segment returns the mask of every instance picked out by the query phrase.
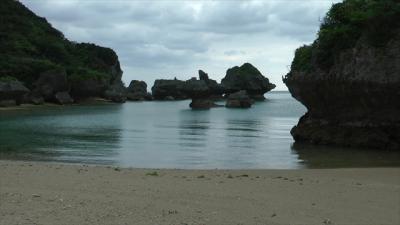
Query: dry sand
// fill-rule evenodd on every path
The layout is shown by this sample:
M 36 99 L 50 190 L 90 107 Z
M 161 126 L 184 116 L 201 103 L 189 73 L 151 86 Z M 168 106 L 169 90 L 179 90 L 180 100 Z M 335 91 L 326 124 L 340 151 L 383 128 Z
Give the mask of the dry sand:
M 337 169 L 283 170 L 235 170 L 231 171 L 221 170 L 162 170 L 140 169 L 121 169 L 113 167 L 57 164 L 10 161 L 0 161 L 0 225 L 26 224 L 51 225 L 66 224 L 70 225 L 91 224 L 117 225 L 128 224 L 151 225 L 168 224 L 181 225 L 188 224 L 221 225 L 228 224 L 236 225 L 301 224 L 382 225 L 400 225 L 400 168 Z

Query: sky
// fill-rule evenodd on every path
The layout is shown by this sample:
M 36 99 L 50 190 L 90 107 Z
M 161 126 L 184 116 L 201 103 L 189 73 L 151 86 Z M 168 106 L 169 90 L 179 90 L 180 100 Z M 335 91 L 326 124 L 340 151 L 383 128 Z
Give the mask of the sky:
M 225 75 L 227 69 L 248 62 L 256 67 L 277 86 L 275 90 L 288 90 L 282 81 L 282 77 L 288 73 L 295 49 L 305 44 L 311 43 L 316 37 L 320 22 L 333 3 L 340 0 L 274 0 L 250 1 L 231 0 L 227 1 L 211 0 L 204 1 L 164 0 L 144 1 L 140 0 L 19 0 L 39 16 L 44 17 L 56 28 L 64 33 L 69 40 L 79 42 L 88 42 L 111 48 L 118 54 L 123 72 L 123 80 L 127 86 L 131 80 L 145 80 L 150 90 L 155 79 L 187 79 L 198 76 L 198 70 L 201 69 L 209 74 L 210 78 L 220 81 Z

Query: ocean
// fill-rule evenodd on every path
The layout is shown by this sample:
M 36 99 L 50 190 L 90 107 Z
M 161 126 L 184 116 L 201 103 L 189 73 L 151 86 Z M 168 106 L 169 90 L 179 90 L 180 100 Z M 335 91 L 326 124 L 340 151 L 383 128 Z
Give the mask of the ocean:
M 400 166 L 400 153 L 361 149 L 338 148 L 295 144 L 289 131 L 306 111 L 305 107 L 291 97 L 290 92 L 272 92 L 266 94 L 267 100 L 255 103 L 250 109 L 231 109 L 223 107 L 213 108 L 209 110 L 190 110 L 189 105 L 190 101 L 172 101 L 128 102 L 124 104 L 99 104 L 41 107 L 33 107 L 28 109 L 0 111 L 0 159 L 10 159 L 75 163 L 104 164 L 124 167 L 145 168 L 212 169 L 291 169 L 314 168 L 370 167 Z

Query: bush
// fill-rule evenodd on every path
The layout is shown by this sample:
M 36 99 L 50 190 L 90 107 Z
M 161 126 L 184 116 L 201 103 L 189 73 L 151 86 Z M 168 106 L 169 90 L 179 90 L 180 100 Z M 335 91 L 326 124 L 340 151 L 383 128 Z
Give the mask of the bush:
M 393 37 L 400 27 L 400 1 L 396 0 L 346 0 L 342 3 L 338 3 L 333 5 L 327 14 L 322 23 L 316 40 L 309 49 L 305 49 L 304 46 L 296 51 L 294 60 L 291 68 L 295 70 L 306 71 L 312 70 L 312 58 L 315 58 L 316 65 L 322 69 L 329 70 L 334 63 L 336 57 L 342 51 L 346 49 L 353 48 L 357 42 L 361 37 L 365 37 L 368 44 L 374 47 L 380 47 L 385 46 L 388 41 Z
M 4 76 L 0 76 L 0 82 L 17 81 L 17 79 L 15 77 L 3 75 Z
M 291 70 L 300 71 L 310 72 L 311 70 L 311 66 L 312 50 L 312 46 L 308 45 L 304 45 L 296 50 L 295 52 L 295 56 L 291 66 Z
M 22 4 L 14 0 L 1 0 L 0 9 L 0 76 L 4 76 L 10 74 L 30 86 L 39 76 L 43 72 L 57 68 L 65 69 L 69 77 L 76 80 L 95 79 L 99 79 L 110 80 L 111 72 L 110 66 L 115 65 L 118 61 L 117 55 L 112 49 L 100 47 L 93 44 L 78 44 L 68 41 L 61 32 L 55 29 L 49 24 L 45 18 L 38 17 Z

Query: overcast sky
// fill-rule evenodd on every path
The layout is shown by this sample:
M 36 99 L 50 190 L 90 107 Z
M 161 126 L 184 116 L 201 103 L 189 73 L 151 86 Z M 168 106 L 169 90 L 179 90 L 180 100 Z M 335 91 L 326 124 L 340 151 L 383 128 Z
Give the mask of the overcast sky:
M 287 73 L 296 48 L 304 44 L 310 43 L 314 40 L 321 20 L 332 4 L 339 0 L 279 0 L 245 1 L 232 0 L 228 1 L 189 1 L 175 0 L 171 1 L 89 0 L 20 0 L 39 16 L 45 17 L 56 28 L 63 32 L 68 39 L 79 42 L 89 42 L 114 49 L 118 54 L 124 74 L 123 79 L 127 86 L 132 79 L 145 80 L 150 88 L 156 78 L 172 78 L 187 79 L 197 75 L 197 71 L 201 69 L 209 73 L 210 77 L 219 81 L 224 77 L 228 68 L 248 62 L 252 63 L 256 67 L 277 86 L 276 90 L 287 90 L 280 78 Z

